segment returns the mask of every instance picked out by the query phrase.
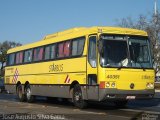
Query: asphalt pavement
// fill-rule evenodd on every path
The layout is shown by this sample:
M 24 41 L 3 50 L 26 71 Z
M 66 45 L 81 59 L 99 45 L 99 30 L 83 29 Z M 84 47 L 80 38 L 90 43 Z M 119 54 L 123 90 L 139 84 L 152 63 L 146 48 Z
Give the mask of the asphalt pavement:
M 36 120 L 46 120 L 50 119 L 57 120 L 149 120 L 153 119 L 156 120 L 160 120 L 160 100 L 159 98 L 155 98 L 150 100 L 135 100 L 129 101 L 126 107 L 124 108 L 118 108 L 114 105 L 110 103 L 100 103 L 98 102 L 94 103 L 90 103 L 87 109 L 79 109 L 75 108 L 71 102 L 64 101 L 60 99 L 55 101 L 49 101 L 44 97 L 37 97 L 36 101 L 33 103 L 19 102 L 16 95 L 10 94 L 0 93 L 0 119 L 7 120 L 15 120 L 13 119 L 22 120 L 29 120 L 27 119 Z

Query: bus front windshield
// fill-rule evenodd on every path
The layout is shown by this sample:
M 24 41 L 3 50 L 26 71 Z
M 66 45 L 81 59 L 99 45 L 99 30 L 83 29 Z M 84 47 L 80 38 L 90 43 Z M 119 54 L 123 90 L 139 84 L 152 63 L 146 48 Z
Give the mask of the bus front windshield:
M 153 68 L 152 65 L 151 57 L 150 52 L 149 42 L 147 38 L 148 37 L 128 36 L 106 36 L 108 35 L 100 37 L 102 38 L 101 41 L 103 41 L 102 46 L 102 51 L 100 54 L 100 65 L 103 67 L 126 67 L 143 68 Z

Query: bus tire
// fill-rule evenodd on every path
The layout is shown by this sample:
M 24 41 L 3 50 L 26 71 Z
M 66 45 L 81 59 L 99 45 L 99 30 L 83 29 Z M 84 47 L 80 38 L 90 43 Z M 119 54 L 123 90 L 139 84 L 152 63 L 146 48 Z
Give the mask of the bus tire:
M 76 84 L 73 89 L 73 102 L 75 106 L 81 109 L 86 108 L 87 107 L 87 103 L 83 98 L 83 97 L 80 85 L 78 84 Z
M 118 100 L 114 102 L 116 106 L 116 107 L 120 108 L 124 108 L 128 102 L 128 100 Z
M 17 95 L 20 102 L 24 102 L 26 100 L 25 97 L 25 96 L 22 91 L 22 87 L 23 86 L 19 85 L 17 87 Z
M 32 103 L 34 100 L 34 95 L 33 97 L 32 92 L 29 84 L 27 84 L 25 88 L 25 93 L 27 102 Z

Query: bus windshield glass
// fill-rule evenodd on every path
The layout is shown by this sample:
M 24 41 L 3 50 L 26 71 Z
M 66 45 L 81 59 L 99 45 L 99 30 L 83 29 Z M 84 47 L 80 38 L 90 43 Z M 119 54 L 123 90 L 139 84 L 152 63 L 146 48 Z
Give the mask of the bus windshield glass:
M 153 68 L 152 65 L 149 42 L 147 37 L 135 36 L 119 36 L 111 35 L 107 35 L 105 36 L 101 36 L 102 45 L 102 49 L 100 53 L 100 65 L 103 67 L 124 67 L 141 68 Z

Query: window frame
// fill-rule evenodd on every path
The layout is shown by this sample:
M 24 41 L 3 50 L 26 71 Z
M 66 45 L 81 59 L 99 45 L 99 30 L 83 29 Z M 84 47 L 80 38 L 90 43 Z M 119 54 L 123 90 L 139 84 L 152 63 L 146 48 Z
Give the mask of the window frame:
M 7 54 L 7 66 L 11 66 L 20 65 L 29 64 L 41 62 L 45 62 L 54 60 L 69 59 L 76 58 L 82 56 L 84 51 L 84 47 L 86 43 L 86 36 L 83 36 L 79 37 L 71 39 L 65 40 L 58 42 L 53 43 L 44 45 L 31 48 L 22 50 Z M 58 57 L 58 44 L 64 42 L 64 44 L 65 46 L 66 41 L 67 42 L 70 41 L 69 56 Z M 79 38 L 83 38 L 84 40 L 84 44 L 83 44 L 81 53 L 77 55 L 72 55 L 72 49 L 73 41 L 76 40 L 81 39 Z M 53 58 L 51 58 L 51 52 L 50 54 L 49 59 L 45 59 L 45 57 L 46 47 L 50 46 L 51 48 L 53 44 L 55 47 L 55 57 Z M 40 48 L 42 47 L 43 49 L 42 60 L 34 61 L 34 51 L 36 48 Z M 22 59 L 22 63 L 17 63 L 16 65 L 16 54 L 20 52 L 24 53 L 23 54 Z M 30 49 L 32 54 L 31 57 L 31 61 L 25 61 L 25 53 L 26 51 L 30 51 Z M 9 55 L 12 55 L 10 54 L 15 54 L 14 61 L 15 62 L 11 65 L 9 65 Z M 63 49 L 63 54 L 64 52 L 64 51 Z M 64 47 L 63 45 L 63 47 L 64 50 Z

